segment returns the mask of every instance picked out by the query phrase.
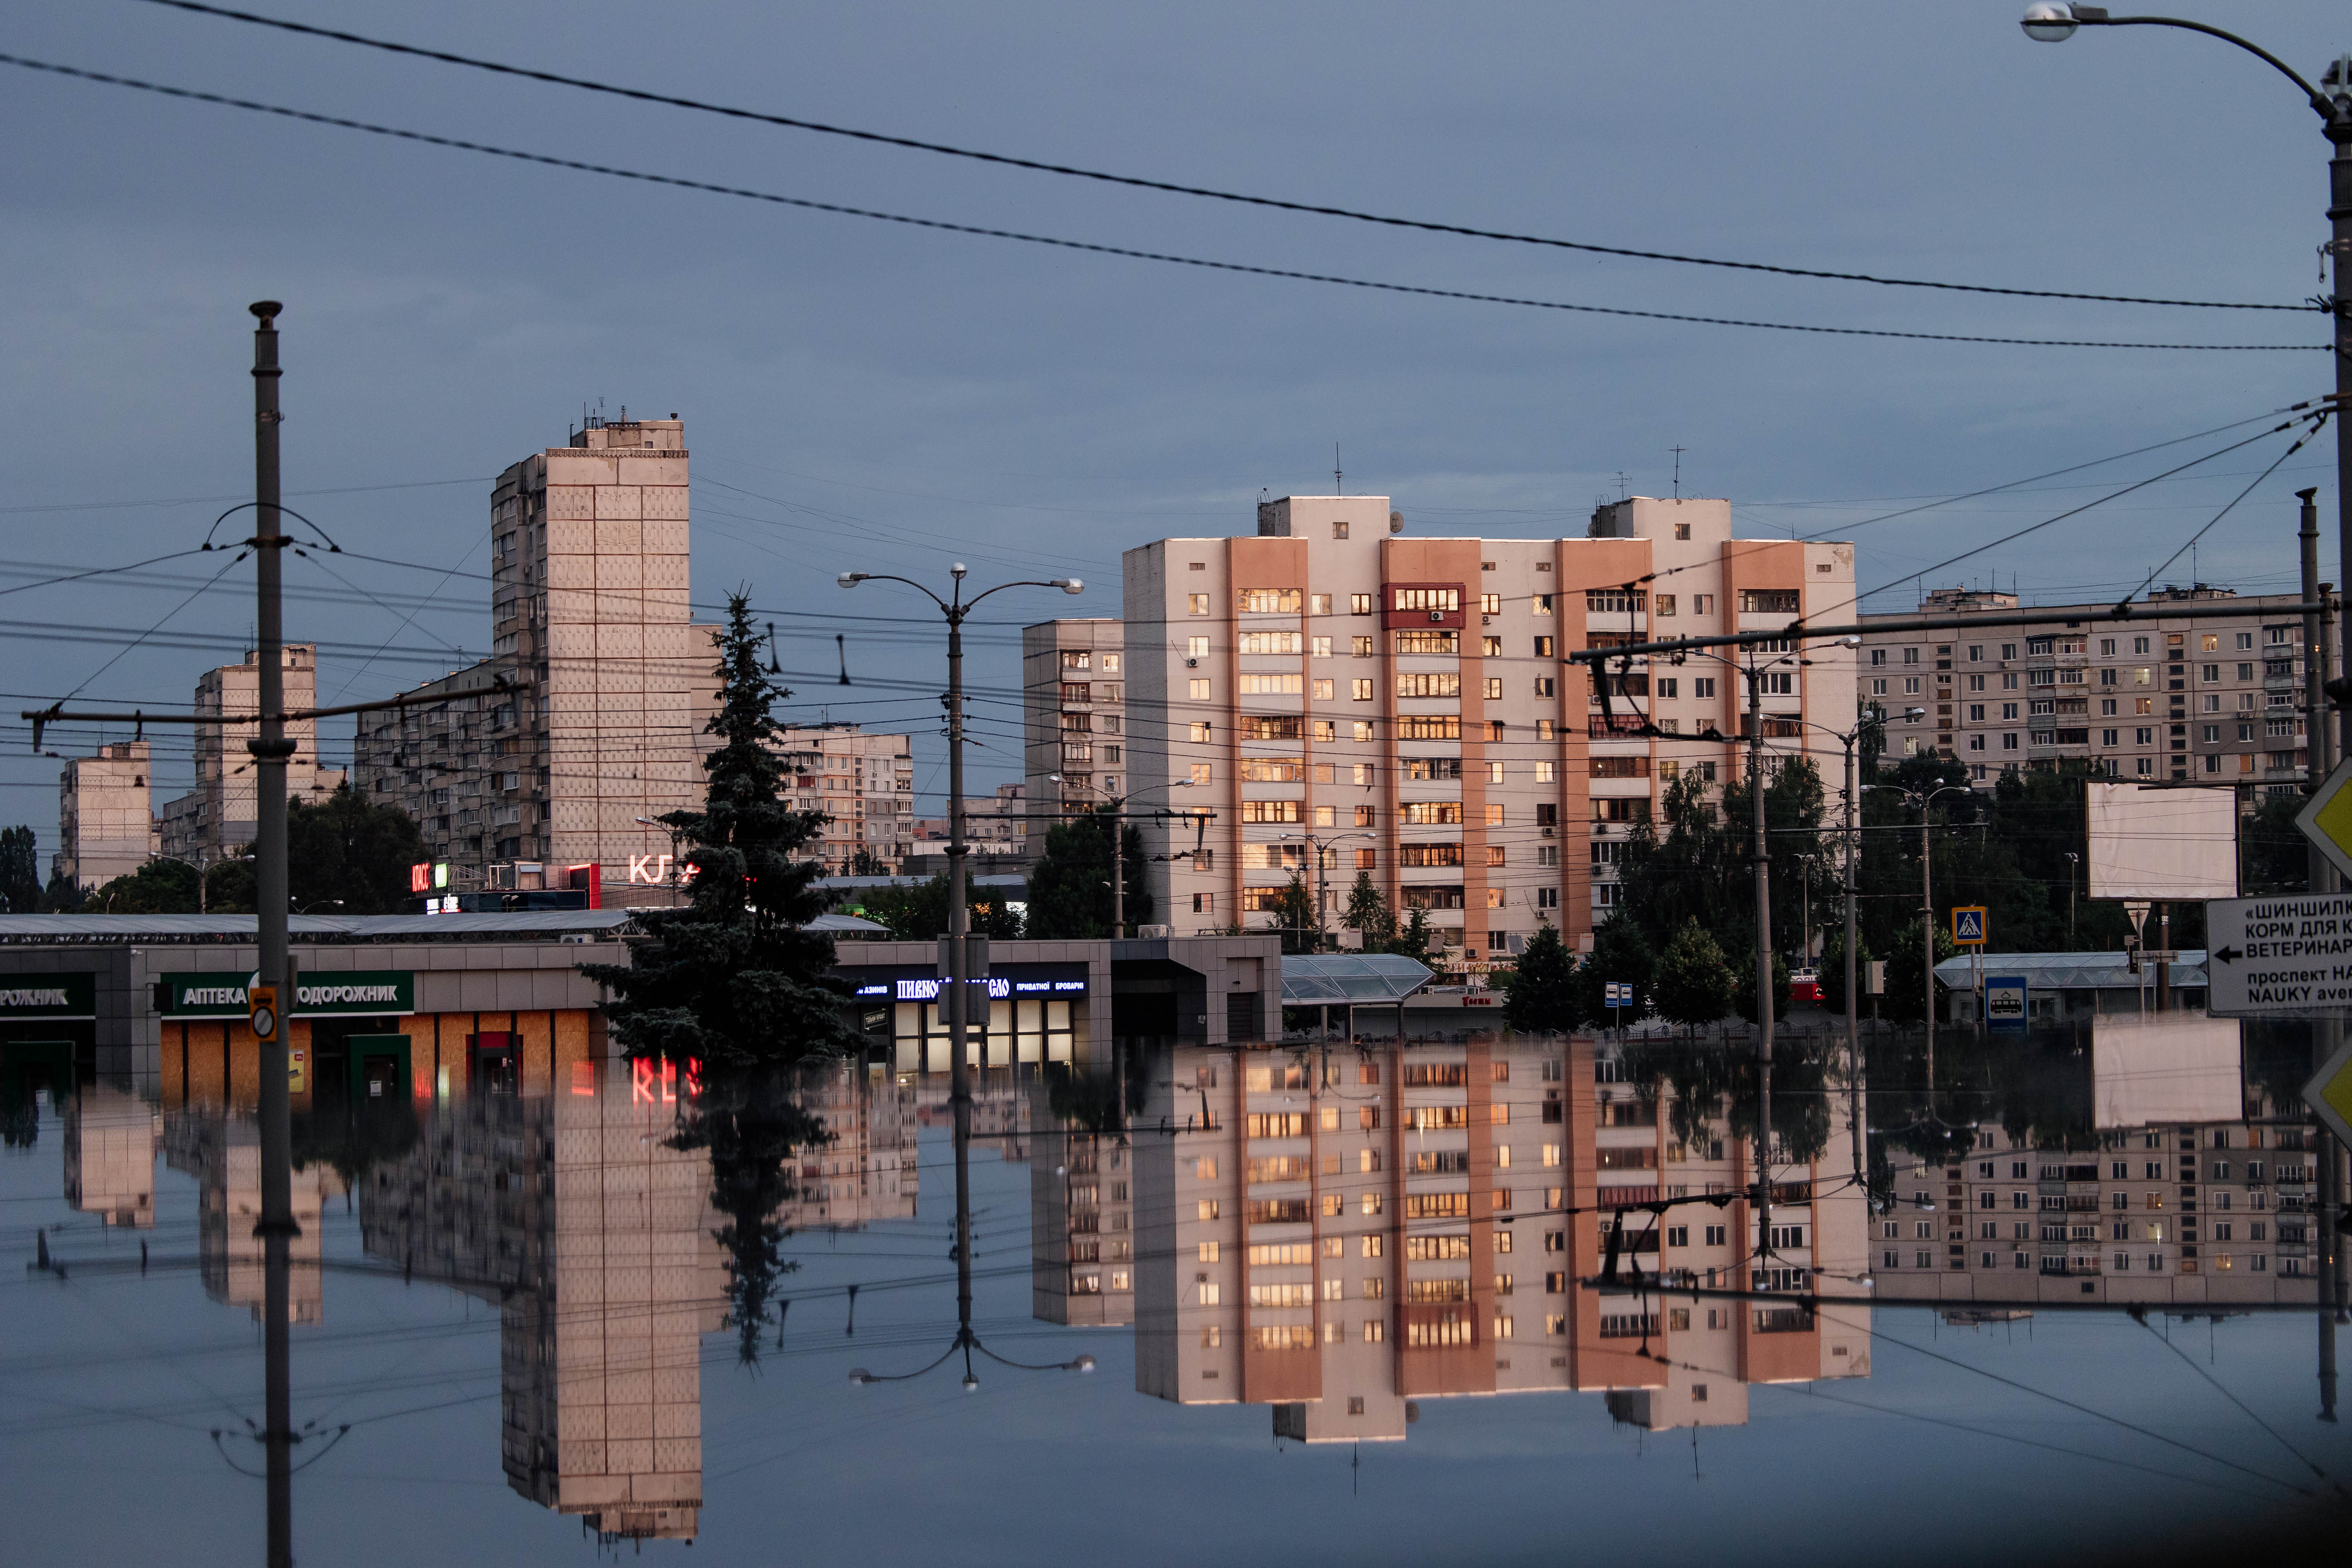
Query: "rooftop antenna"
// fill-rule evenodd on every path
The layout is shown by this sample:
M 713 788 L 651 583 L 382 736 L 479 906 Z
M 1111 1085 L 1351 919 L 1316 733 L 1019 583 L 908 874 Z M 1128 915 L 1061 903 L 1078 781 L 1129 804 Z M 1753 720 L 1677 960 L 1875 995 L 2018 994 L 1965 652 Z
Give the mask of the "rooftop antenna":
M 1679 458 L 1687 448 L 1678 444 L 1669 449 L 1675 457 L 1674 476 L 1674 498 L 1679 500 Z
M 1617 476 L 1621 492 L 1620 501 L 1628 498 L 1629 485 L 1628 478 L 1623 471 L 1620 470 Z
M 1335 441 L 1334 449 L 1335 459 L 1334 480 L 1334 495 L 1344 495 L 1343 474 L 1339 466 L 1340 455 L 1340 445 Z

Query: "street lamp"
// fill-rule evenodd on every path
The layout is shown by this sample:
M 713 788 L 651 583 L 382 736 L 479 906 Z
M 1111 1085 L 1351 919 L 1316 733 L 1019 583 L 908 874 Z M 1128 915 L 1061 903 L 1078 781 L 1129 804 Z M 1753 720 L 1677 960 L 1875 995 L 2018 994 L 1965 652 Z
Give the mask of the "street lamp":
M 208 861 L 159 852 L 151 858 L 170 860 L 193 867 L 198 871 L 199 908 L 200 915 L 207 913 L 208 889 L 206 882 L 206 872 L 209 865 L 227 863 L 233 861 L 250 861 L 255 858 L 251 855 L 226 856 L 217 860 Z
M 1323 837 L 1310 832 L 1300 835 L 1311 864 L 1310 868 L 1317 871 L 1315 952 L 1322 952 L 1327 926 L 1328 893 L 1328 868 L 1323 858 L 1323 850 L 1329 846 L 1350 839 L 1361 838 L 1377 840 L 1380 837 L 1377 833 L 1349 832 Z M 1288 842 L 1287 837 L 1276 840 L 1278 844 Z
M 1081 579 L 1024 580 L 1002 584 L 966 599 L 962 593 L 968 568 L 961 561 L 950 564 L 951 594 L 944 599 L 918 581 L 896 574 L 842 572 L 836 581 L 845 590 L 868 580 L 895 581 L 920 591 L 940 608 L 947 624 L 949 689 L 944 698 L 949 724 L 950 763 L 950 1101 L 957 1138 L 956 1159 L 959 1184 L 967 1180 L 971 1104 L 966 1051 L 969 913 L 963 796 L 962 625 L 971 609 L 992 594 L 1019 586 L 1055 587 L 1075 596 L 1084 591 Z M 968 1210 L 958 1217 L 959 1301 L 964 1321 L 968 1324 L 971 1300 L 971 1239 Z

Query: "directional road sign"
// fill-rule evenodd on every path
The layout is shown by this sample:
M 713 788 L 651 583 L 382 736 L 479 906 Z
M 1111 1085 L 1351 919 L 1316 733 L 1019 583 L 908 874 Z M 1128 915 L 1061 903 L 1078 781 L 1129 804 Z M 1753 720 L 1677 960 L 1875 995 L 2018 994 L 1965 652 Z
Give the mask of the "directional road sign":
M 2352 893 L 2206 901 L 2208 1012 L 2218 1016 L 2305 1016 L 2352 1007 Z
M 2302 1091 L 2304 1099 L 2335 1132 L 2337 1138 L 2352 1143 L 2352 1042 L 2348 1042 L 2326 1063 Z
M 1982 946 L 1987 942 L 1988 910 L 1981 906 L 1954 907 L 1951 912 L 1953 941 L 1957 946 Z
M 2347 759 L 2334 770 L 2295 819 L 2297 827 L 2336 867 L 2340 875 L 2352 879 L 2352 759 Z

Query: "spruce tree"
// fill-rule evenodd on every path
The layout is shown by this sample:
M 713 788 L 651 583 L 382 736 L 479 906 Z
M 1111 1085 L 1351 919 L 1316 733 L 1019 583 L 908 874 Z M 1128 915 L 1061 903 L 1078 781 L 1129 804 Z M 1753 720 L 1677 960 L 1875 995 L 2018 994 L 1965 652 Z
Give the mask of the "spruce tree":
M 1369 871 L 1360 870 L 1349 895 L 1340 924 L 1361 933 L 1363 952 L 1387 952 L 1397 937 L 1397 919 Z
M 1512 1028 L 1523 1032 L 1563 1032 L 1575 1026 L 1580 1016 L 1572 959 L 1555 927 L 1546 921 L 1528 942 L 1508 982 L 1506 1015 Z
M 784 798 L 772 704 L 791 693 L 771 681 L 761 661 L 763 638 L 750 621 L 747 595 L 730 594 L 727 626 L 718 637 L 720 709 L 707 729 L 721 742 L 704 761 L 708 778 L 705 809 L 670 813 L 659 819 L 686 843 L 688 905 L 639 916 L 648 939 L 635 945 L 630 964 L 583 964 L 581 971 L 614 993 L 604 1010 L 614 1036 L 631 1057 L 699 1061 L 713 1069 L 770 1065 L 848 1050 L 859 1042 L 840 1016 L 847 988 L 829 975 L 835 955 L 832 939 L 804 930 L 825 907 L 811 885 L 824 868 L 814 858 L 795 858 L 820 834 L 823 814 L 793 810 Z

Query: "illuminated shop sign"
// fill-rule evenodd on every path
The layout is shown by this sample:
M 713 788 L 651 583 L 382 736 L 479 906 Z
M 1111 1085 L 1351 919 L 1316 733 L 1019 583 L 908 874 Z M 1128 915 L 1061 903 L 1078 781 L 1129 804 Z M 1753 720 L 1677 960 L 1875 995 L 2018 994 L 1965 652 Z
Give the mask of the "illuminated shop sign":
M 1087 990 L 1087 981 L 1077 979 L 1025 978 L 999 975 L 986 978 L 988 995 L 992 999 L 1034 996 L 1085 994 Z M 935 1002 L 949 983 L 935 977 L 902 978 L 892 982 L 870 982 L 859 984 L 853 994 L 861 999 L 889 998 L 903 1002 Z M 979 984 L 983 982 L 976 978 L 967 984 Z

